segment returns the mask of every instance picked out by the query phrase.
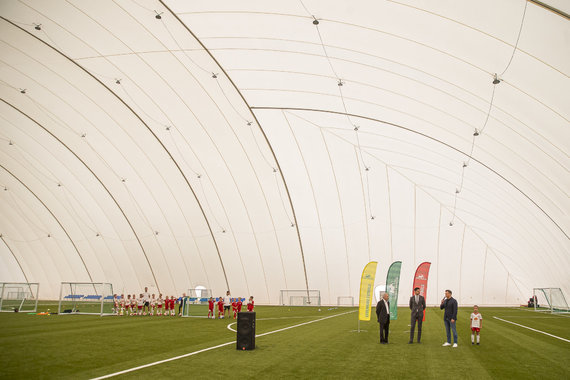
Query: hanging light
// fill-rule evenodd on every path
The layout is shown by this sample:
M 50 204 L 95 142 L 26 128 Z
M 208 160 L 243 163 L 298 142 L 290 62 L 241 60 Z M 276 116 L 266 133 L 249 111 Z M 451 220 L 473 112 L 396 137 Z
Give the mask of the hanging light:
M 492 83 L 495 85 L 500 83 L 501 81 L 502 80 L 498 79 L 498 75 L 495 73 L 493 78 L 494 78 Z
M 480 133 L 479 133 L 478 129 L 475 129 L 474 134 L 473 132 L 473 136 L 479 136 Z
M 155 16 L 156 19 L 161 19 L 162 17 L 160 16 L 164 13 L 162 12 L 160 12 L 160 13 L 155 10 L 156 15 Z
M 313 16 L 313 20 L 314 19 L 312 23 L 315 25 L 319 25 L 319 21 Z
M 35 24 L 35 25 L 34 29 L 39 31 L 40 29 L 41 31 L 41 24 Z

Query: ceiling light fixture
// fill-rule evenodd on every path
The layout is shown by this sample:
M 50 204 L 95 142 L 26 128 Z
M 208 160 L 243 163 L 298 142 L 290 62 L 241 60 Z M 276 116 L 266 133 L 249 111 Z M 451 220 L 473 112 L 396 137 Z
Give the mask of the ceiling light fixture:
M 492 84 L 493 83 L 495 85 L 500 83 L 501 81 L 502 80 L 498 79 L 498 76 L 495 72 L 494 77 Z

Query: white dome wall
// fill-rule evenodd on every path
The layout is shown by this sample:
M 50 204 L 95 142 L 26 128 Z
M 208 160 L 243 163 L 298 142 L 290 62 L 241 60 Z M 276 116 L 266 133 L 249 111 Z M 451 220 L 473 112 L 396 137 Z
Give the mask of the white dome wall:
M 319 289 L 325 304 L 336 304 L 337 296 L 357 296 L 362 267 L 370 260 L 379 260 L 377 283 L 383 283 L 391 261 L 402 260 L 400 303 L 406 303 L 415 269 L 423 260 L 432 262 L 428 303 L 438 303 L 444 289 L 451 288 L 462 304 L 516 304 L 526 301 L 534 286 L 560 286 L 569 295 L 570 242 L 568 112 L 568 20 L 534 4 L 517 1 L 478 3 L 459 1 L 429 4 L 420 1 L 339 3 L 306 0 L 302 3 L 252 2 L 189 3 L 184 1 L 96 2 L 52 1 L 2 2 L 0 89 L 1 184 L 10 188 L 0 199 L 4 219 L 0 225 L 6 247 L 0 249 L 1 281 L 23 276 L 41 283 L 42 298 L 57 298 L 60 281 L 111 281 L 117 291 L 137 292 L 144 287 L 174 295 L 201 284 L 216 294 L 254 295 L 259 303 L 278 303 L 280 289 Z M 525 19 L 517 49 L 499 85 L 492 86 L 492 74 L 502 72 L 511 57 L 524 9 Z M 474 129 L 485 128 L 472 147 Z M 485 123 L 492 95 L 493 107 Z

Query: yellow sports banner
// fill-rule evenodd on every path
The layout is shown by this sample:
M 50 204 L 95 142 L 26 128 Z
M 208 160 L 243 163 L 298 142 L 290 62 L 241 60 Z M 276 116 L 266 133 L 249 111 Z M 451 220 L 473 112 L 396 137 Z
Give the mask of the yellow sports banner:
M 369 321 L 371 312 L 371 305 L 373 298 L 373 291 L 377 266 L 377 261 L 372 261 L 367 264 L 364 269 L 362 273 L 360 289 L 359 306 L 359 320 Z

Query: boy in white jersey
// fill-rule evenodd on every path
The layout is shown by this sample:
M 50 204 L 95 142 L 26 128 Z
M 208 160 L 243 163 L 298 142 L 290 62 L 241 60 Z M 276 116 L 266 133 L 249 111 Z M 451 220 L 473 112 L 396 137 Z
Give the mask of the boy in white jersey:
M 116 315 L 118 314 L 119 310 L 119 300 L 117 294 L 114 294 L 113 297 L 113 314 Z
M 139 298 L 137 301 L 138 313 L 139 317 L 141 315 L 143 315 L 143 308 L 145 304 L 145 300 L 143 295 L 142 292 L 139 296 Z M 146 315 L 146 312 L 145 313 Z
M 156 306 L 156 301 L 155 294 L 152 294 L 150 301 L 150 310 L 149 315 L 154 315 L 154 313 Z
M 123 294 L 121 294 L 121 299 L 119 301 L 119 307 L 122 309 L 119 311 L 119 315 L 123 315 L 123 313 L 125 310 L 125 295 Z
M 157 315 L 162 315 L 162 310 L 164 302 L 163 297 L 162 299 L 162 294 L 159 294 L 159 296 L 156 302 L 157 302 Z
M 137 295 L 133 294 L 131 300 L 131 316 L 137 314 L 137 301 L 136 296 Z
M 478 311 L 478 306 L 474 304 L 474 310 L 470 317 L 471 321 L 471 332 L 472 330 L 471 338 L 472 346 L 475 342 L 474 338 L 475 332 L 477 336 L 477 343 L 475 344 L 479 345 L 480 343 L 480 330 L 482 327 L 482 316 Z

